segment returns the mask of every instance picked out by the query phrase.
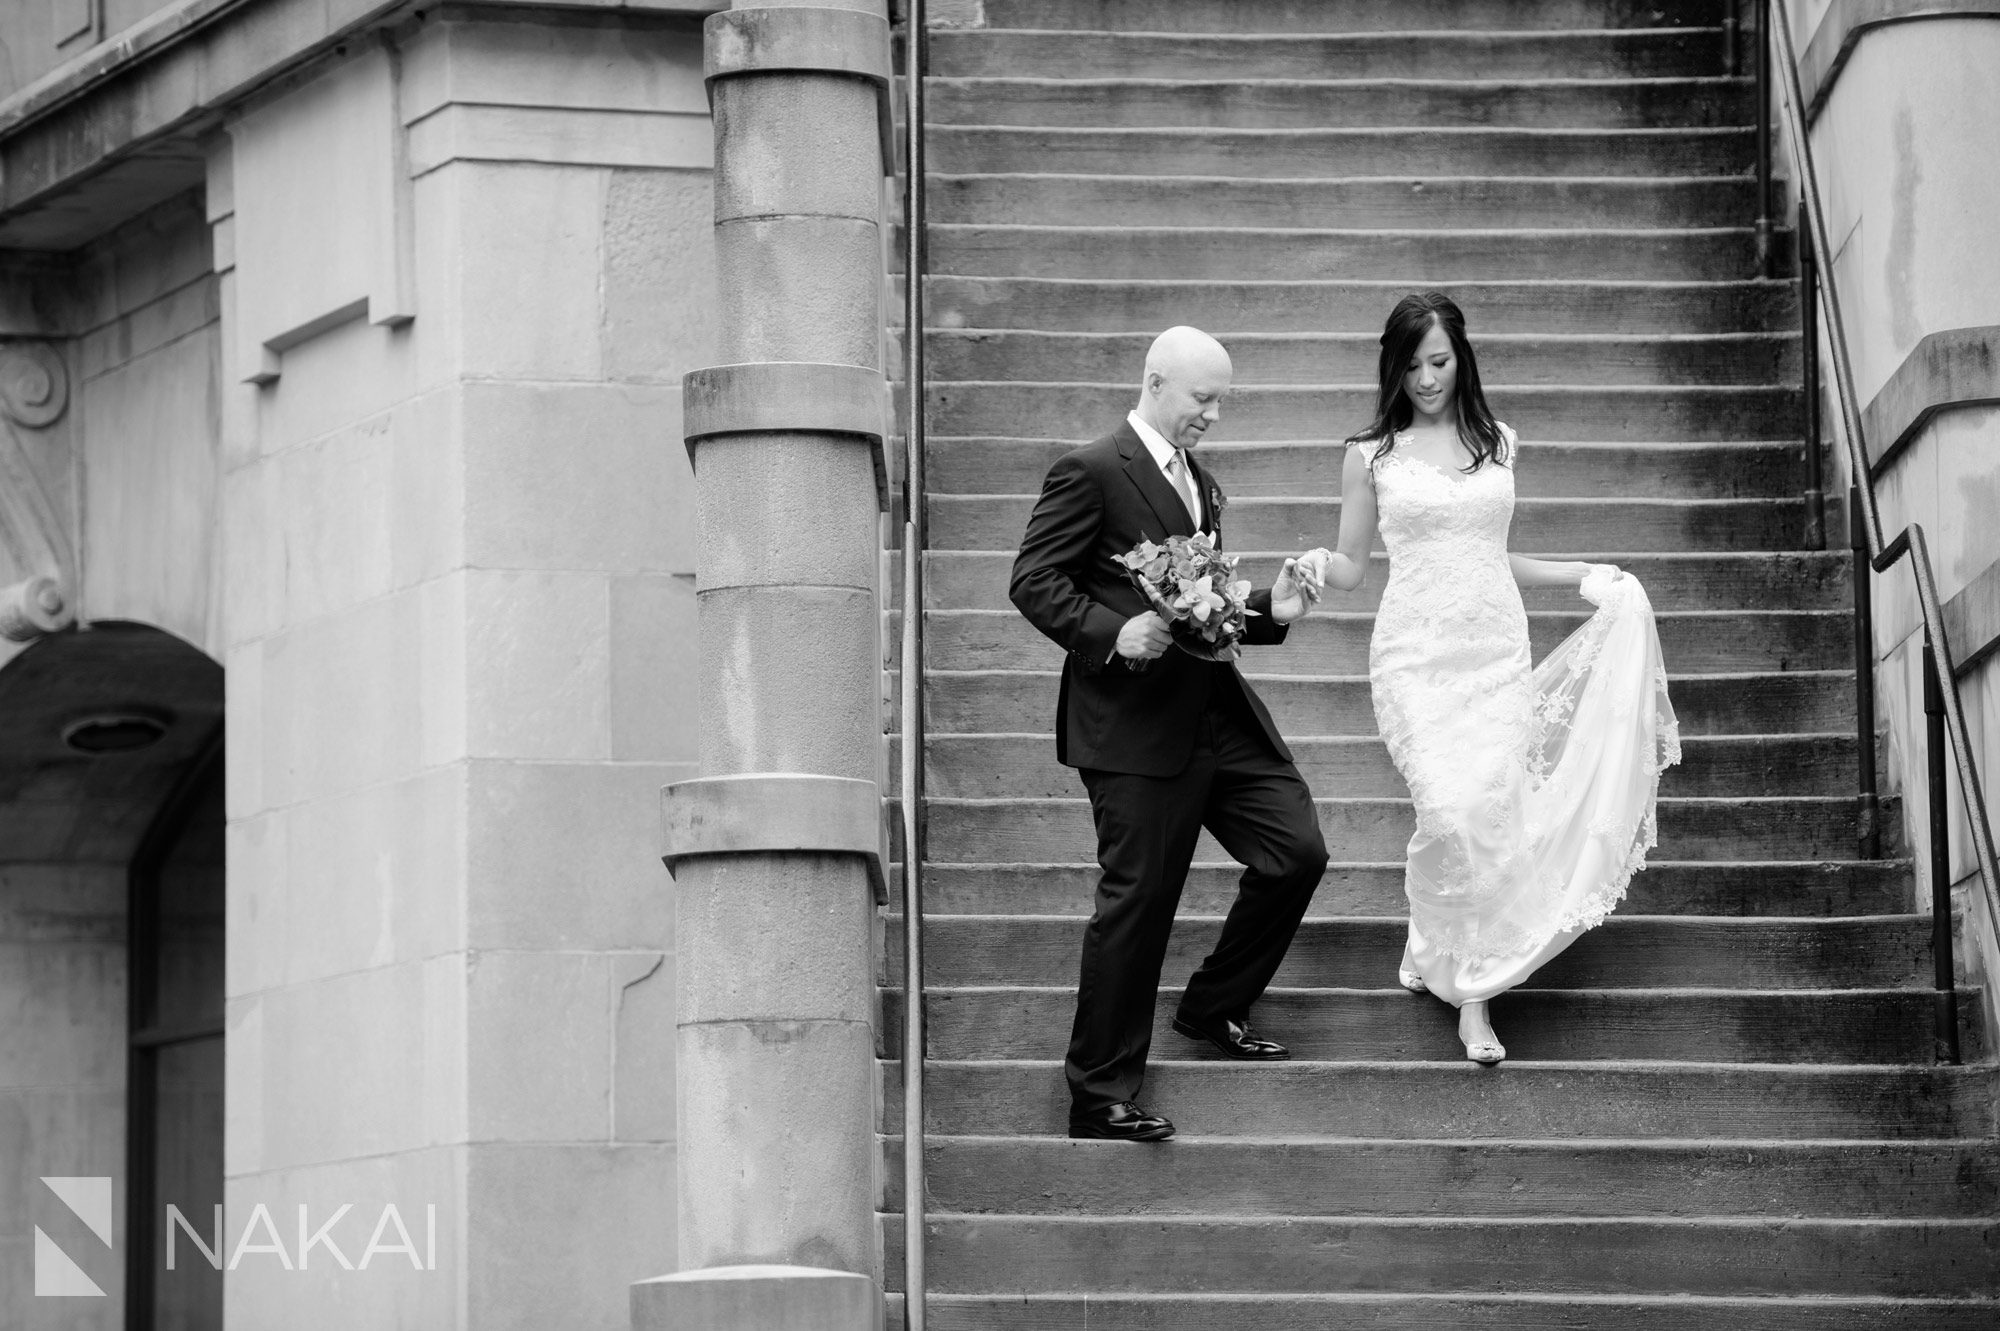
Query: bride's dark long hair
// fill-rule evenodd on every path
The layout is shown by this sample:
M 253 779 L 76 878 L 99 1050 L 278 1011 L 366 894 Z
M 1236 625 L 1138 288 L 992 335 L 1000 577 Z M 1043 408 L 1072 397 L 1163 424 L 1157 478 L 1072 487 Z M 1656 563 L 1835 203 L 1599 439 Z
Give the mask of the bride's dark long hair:
M 1420 344 L 1434 325 L 1445 329 L 1458 364 L 1455 392 L 1459 436 L 1473 455 L 1473 462 L 1463 470 L 1472 472 L 1499 456 L 1504 437 L 1486 401 L 1474 353 L 1466 334 L 1464 315 L 1454 301 L 1439 291 L 1428 291 L 1405 296 L 1391 311 L 1380 339 L 1379 386 L 1375 417 L 1368 427 L 1349 438 L 1348 443 L 1383 441 L 1377 459 L 1394 450 L 1398 432 L 1408 428 L 1414 417 L 1414 407 L 1403 390 L 1403 379 Z

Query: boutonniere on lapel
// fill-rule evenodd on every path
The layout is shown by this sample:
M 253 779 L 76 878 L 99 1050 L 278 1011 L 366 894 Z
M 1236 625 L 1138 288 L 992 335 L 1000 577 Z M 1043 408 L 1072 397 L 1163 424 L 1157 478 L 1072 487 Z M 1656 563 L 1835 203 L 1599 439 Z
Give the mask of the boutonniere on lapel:
M 1208 486 L 1208 495 L 1211 515 L 1219 522 L 1227 503 L 1227 499 L 1217 484 L 1211 480 Z

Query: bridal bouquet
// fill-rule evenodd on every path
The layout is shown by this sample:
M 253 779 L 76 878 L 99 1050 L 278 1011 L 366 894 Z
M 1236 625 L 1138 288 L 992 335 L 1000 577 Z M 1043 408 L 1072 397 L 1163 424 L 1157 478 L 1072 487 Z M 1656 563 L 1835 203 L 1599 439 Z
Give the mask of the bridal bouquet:
M 1238 655 L 1246 618 L 1253 613 L 1246 604 L 1252 584 L 1234 578 L 1237 556 L 1224 556 L 1205 535 L 1171 536 L 1163 546 L 1147 540 L 1117 559 L 1135 586 L 1168 624 L 1176 645 L 1187 653 L 1206 660 L 1234 660 Z

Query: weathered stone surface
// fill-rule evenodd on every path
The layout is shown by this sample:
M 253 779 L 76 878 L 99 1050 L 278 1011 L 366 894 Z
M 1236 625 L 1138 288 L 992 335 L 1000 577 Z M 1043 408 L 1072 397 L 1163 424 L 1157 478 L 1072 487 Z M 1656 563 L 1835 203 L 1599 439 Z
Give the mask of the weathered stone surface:
M 827 1020 L 687 1023 L 684 1018 L 679 1033 L 681 1264 L 683 1269 L 751 1262 L 809 1264 L 866 1274 L 875 1271 L 873 1035 L 866 1022 Z
M 703 856 L 682 861 L 675 872 L 674 895 L 681 938 L 679 1021 L 683 1023 L 783 1023 L 842 1021 L 866 1027 L 872 1015 L 871 905 L 866 878 L 856 857 L 792 852 Z

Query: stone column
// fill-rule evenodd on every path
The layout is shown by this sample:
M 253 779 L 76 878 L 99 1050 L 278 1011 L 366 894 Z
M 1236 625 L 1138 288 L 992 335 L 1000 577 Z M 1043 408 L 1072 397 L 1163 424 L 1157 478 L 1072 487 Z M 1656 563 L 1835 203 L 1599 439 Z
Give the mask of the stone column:
M 722 365 L 687 376 L 684 432 L 695 463 L 700 532 L 697 578 L 702 778 L 668 787 L 665 802 L 682 953 L 678 1017 L 681 1267 L 674 1289 L 634 1287 L 634 1326 L 688 1325 L 675 1310 L 701 1306 L 704 1326 L 760 1325 L 766 1304 L 835 1289 L 815 1326 L 866 1327 L 879 1317 L 871 921 L 881 876 L 878 552 L 886 391 L 880 363 L 888 26 L 882 0 L 838 8 L 745 4 L 707 21 L 706 65 L 715 120 L 716 243 L 720 268 Z M 819 1268 L 867 1277 L 871 1297 L 856 1303 L 850 1282 L 788 1282 L 782 1295 L 760 1288 L 775 1276 L 700 1268 Z

